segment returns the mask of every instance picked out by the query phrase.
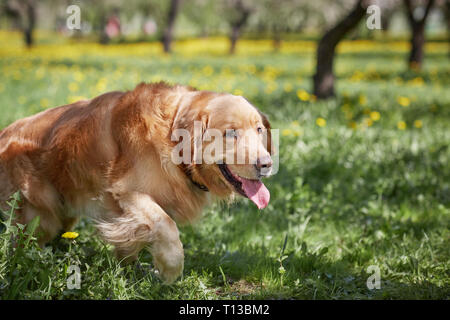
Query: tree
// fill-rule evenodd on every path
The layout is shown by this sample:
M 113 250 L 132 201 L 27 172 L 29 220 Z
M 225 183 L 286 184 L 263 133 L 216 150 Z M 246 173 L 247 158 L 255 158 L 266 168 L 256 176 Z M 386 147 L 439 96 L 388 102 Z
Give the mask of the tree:
M 218 32 L 223 24 L 222 20 L 216 18 L 219 14 L 219 2 L 216 0 L 185 0 L 183 8 L 183 14 L 187 20 L 188 20 L 197 28 L 197 32 L 200 36 L 204 37 Z
M 24 36 L 24 41 L 27 47 L 31 47 L 34 43 L 33 33 L 36 23 L 36 2 L 33 0 L 6 0 L 5 3 L 5 10 L 6 12 L 19 20 L 19 24 Z
M 316 72 L 313 78 L 314 89 L 314 93 L 319 99 L 323 99 L 331 97 L 335 95 L 334 88 L 334 80 L 333 65 L 335 54 L 335 50 L 337 45 L 350 30 L 354 29 L 365 15 L 367 6 L 365 5 L 364 0 L 358 0 L 352 10 L 346 17 L 325 33 L 319 42 L 316 55 Z
M 427 0 L 425 8 L 421 17 L 417 18 L 417 8 L 419 7 L 413 5 L 411 0 L 403 0 L 407 11 L 408 20 L 411 30 L 411 49 L 409 57 L 409 67 L 412 69 L 420 69 L 422 65 L 424 53 L 425 33 L 425 28 L 426 20 L 433 5 L 436 0 Z
M 230 47 L 229 54 L 235 54 L 236 44 L 241 34 L 242 29 L 246 24 L 253 10 L 249 2 L 244 2 L 244 0 L 227 0 L 226 3 L 226 9 L 228 18 L 228 22 L 231 28 L 230 41 Z
M 301 0 L 259 0 L 257 3 L 258 6 L 253 15 L 252 21 L 256 21 L 257 30 L 268 32 L 271 34 L 273 41 L 273 47 L 275 51 L 278 51 L 281 47 L 282 38 L 284 33 L 295 31 L 298 31 L 306 25 L 311 10 L 307 1 Z
M 171 52 L 171 45 L 173 37 L 173 32 L 177 15 L 179 10 L 180 4 L 180 0 L 171 0 L 171 3 L 169 8 L 166 26 L 163 33 L 162 38 L 164 52 L 169 53 Z

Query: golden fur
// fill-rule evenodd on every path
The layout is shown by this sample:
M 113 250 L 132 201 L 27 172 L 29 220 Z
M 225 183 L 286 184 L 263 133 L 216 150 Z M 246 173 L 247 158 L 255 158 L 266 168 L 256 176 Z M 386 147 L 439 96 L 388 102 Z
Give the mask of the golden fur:
M 175 221 L 182 223 L 194 220 L 205 205 L 216 198 L 226 199 L 233 196 L 233 188 L 224 178 L 217 166 L 205 164 L 175 165 L 170 160 L 171 151 L 175 144 L 170 138 L 174 129 L 181 128 L 192 131 L 193 120 L 201 121 L 204 129 L 209 127 L 223 130 L 234 127 L 248 129 L 260 123 L 269 130 L 268 120 L 244 99 L 233 95 L 201 91 L 182 86 L 170 86 L 164 83 L 151 84 L 140 84 L 133 91 L 107 93 L 95 98 L 47 110 L 36 115 L 17 121 L 0 132 L 0 209 L 6 210 L 6 201 L 15 192 L 19 190 L 21 194 L 20 208 L 17 213 L 17 222 L 25 224 L 36 216 L 40 216 L 39 241 L 42 246 L 61 232 L 71 229 L 81 214 L 86 214 L 93 218 L 105 240 L 115 245 L 118 258 L 134 259 L 142 248 L 149 247 L 157 268 L 165 281 L 173 282 L 183 270 L 183 251 Z M 243 177 L 256 178 L 251 165 L 231 165 L 232 170 Z M 260 143 L 256 134 L 250 134 L 250 143 L 240 147 L 249 148 Z M 210 192 L 201 191 L 195 184 L 206 186 Z

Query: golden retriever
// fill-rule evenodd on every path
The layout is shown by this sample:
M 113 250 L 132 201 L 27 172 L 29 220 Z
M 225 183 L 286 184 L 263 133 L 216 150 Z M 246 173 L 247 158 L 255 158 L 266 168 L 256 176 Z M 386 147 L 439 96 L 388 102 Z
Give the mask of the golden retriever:
M 114 246 L 118 259 L 133 260 L 144 246 L 150 249 L 156 268 L 164 281 L 171 284 L 183 271 L 184 254 L 176 223 L 190 222 L 199 214 L 204 206 L 216 199 L 230 199 L 239 194 L 249 198 L 261 209 L 268 204 L 270 194 L 259 178 L 270 175 L 272 146 L 269 122 L 266 117 L 241 96 L 197 90 L 179 85 L 172 86 L 164 83 L 148 84 L 142 83 L 132 91 L 107 93 L 92 99 L 54 108 L 15 122 L 0 132 L 0 208 L 6 210 L 6 202 L 13 193 L 20 190 L 21 202 L 15 221 L 26 225 L 36 216 L 40 216 L 40 224 L 37 232 L 39 244 L 43 245 L 61 232 L 71 229 L 81 214 L 85 214 L 93 218 L 103 238 Z M 212 128 L 220 133 L 219 141 L 232 147 L 223 152 L 216 149 L 210 153 L 213 161 L 203 162 L 194 156 L 194 161 L 175 163 L 174 149 L 184 144 L 192 148 L 178 150 L 178 156 L 194 155 L 199 149 L 199 141 L 206 152 L 213 140 L 207 133 Z M 178 140 L 174 139 L 176 130 L 183 130 L 192 136 Z M 239 154 L 245 154 L 244 163 L 234 161 Z M 196 136 L 194 122 L 199 123 L 200 135 Z

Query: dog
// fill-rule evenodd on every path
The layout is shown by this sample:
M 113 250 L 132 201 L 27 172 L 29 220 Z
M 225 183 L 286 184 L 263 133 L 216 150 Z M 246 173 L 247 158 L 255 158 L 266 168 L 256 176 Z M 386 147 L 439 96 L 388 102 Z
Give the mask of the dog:
M 39 246 L 43 246 L 63 231 L 72 229 L 80 216 L 86 215 L 92 218 L 105 241 L 115 246 L 116 257 L 124 261 L 134 261 L 142 248 L 149 248 L 155 266 L 164 282 L 171 283 L 182 274 L 184 262 L 184 252 L 176 223 L 190 223 L 198 217 L 205 206 L 216 200 L 232 201 L 236 194 L 249 198 L 261 209 L 267 206 L 271 195 L 260 179 L 269 175 L 273 164 L 270 125 L 266 116 L 244 98 L 230 94 L 201 91 L 181 85 L 170 85 L 162 82 L 150 84 L 141 83 L 133 90 L 125 92 L 116 91 L 103 94 L 93 99 L 53 108 L 15 122 L 0 132 L 0 209 L 7 211 L 6 201 L 19 190 L 21 198 L 15 221 L 25 225 L 38 215 L 40 222 L 37 232 Z M 215 140 L 233 146 L 225 151 L 215 150 L 208 163 L 195 159 L 187 163 L 174 161 L 174 149 L 180 150 L 177 155 L 190 156 L 199 151 L 199 142 L 205 150 L 213 144 L 212 139 L 206 139 L 207 132 L 214 129 L 221 135 Z M 190 134 L 182 143 L 173 138 L 177 130 Z M 243 164 L 232 160 L 240 154 L 245 154 Z M 181 144 L 188 148 L 176 148 Z

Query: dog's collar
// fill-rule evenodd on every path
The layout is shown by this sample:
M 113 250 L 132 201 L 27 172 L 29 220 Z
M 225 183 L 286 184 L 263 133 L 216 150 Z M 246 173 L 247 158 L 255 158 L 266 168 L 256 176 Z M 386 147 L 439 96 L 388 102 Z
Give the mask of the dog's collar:
M 182 167 L 181 167 L 183 171 L 189 179 L 191 182 L 193 184 L 202 191 L 207 192 L 209 192 L 209 190 L 206 186 L 199 183 L 193 180 L 192 174 L 190 170 L 186 165 L 182 165 Z

